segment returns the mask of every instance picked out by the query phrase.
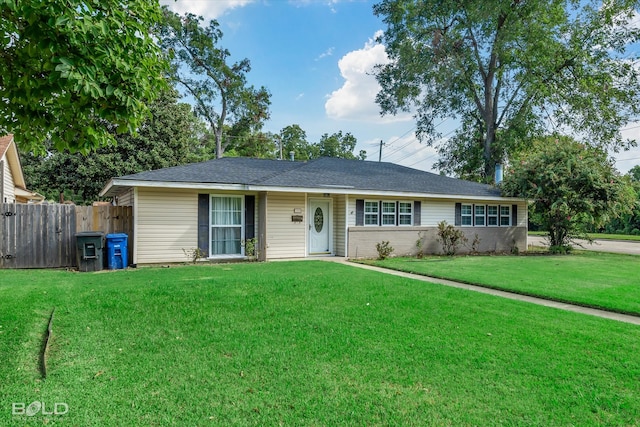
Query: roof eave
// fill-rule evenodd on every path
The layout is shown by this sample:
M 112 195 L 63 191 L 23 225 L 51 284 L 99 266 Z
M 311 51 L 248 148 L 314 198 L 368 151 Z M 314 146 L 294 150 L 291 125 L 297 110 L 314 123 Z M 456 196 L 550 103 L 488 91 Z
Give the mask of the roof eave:
M 208 190 L 261 192 L 265 191 L 295 193 L 324 194 L 343 194 L 369 196 L 446 199 L 457 200 L 465 200 L 500 201 L 521 202 L 526 200 L 519 198 L 485 195 L 448 194 L 444 193 L 414 192 L 400 191 L 358 189 L 350 187 L 301 187 L 273 186 L 242 184 L 204 183 L 165 181 L 153 181 L 131 180 L 113 178 L 100 193 L 100 197 L 111 197 L 115 196 L 125 189 L 133 187 Z

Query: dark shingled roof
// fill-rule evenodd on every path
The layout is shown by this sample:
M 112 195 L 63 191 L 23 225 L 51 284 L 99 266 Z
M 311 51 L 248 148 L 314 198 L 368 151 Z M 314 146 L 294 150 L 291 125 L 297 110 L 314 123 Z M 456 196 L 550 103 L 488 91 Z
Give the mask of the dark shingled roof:
M 375 162 L 334 158 L 323 158 L 312 160 L 306 162 L 229 157 L 210 161 L 168 168 L 120 177 L 117 180 L 196 183 L 216 183 L 253 185 L 283 187 L 318 188 L 327 189 L 336 188 L 362 190 L 422 193 L 487 197 L 500 196 L 500 190 L 492 186 L 448 177 L 385 162 Z

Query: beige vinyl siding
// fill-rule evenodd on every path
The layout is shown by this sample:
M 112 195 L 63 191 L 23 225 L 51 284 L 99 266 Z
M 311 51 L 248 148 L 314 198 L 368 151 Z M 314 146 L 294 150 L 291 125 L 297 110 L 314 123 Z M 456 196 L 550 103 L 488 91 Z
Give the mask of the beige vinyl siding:
M 136 262 L 142 264 L 149 263 L 182 262 L 188 261 L 182 249 L 189 251 L 197 247 L 197 233 L 198 193 L 192 190 L 146 189 L 138 188 L 135 224 L 136 236 Z
M 9 163 L 5 157 L 3 157 L 2 162 L 4 170 L 3 177 L 4 177 L 3 188 L 2 192 L 4 199 L 2 202 L 9 203 L 15 203 L 15 185 L 13 177 Z
M 305 194 L 279 193 L 271 193 L 270 191 L 267 195 L 266 253 L 267 259 L 305 257 L 306 253 L 306 240 L 307 220 L 306 198 Z M 301 222 L 292 222 L 291 218 L 294 213 L 294 209 L 301 209 L 304 220 Z
M 117 205 L 120 206 L 133 206 L 134 198 L 134 192 L 133 188 L 130 188 L 117 196 Z
M 452 225 L 455 223 L 455 202 L 446 200 L 422 200 L 422 211 L 423 213 L 421 223 L 422 226 L 435 226 L 443 220 Z
M 512 226 L 523 227 L 527 227 L 528 229 L 528 208 L 526 203 L 524 202 L 520 202 L 522 203 L 517 203 L 518 208 L 517 217 L 517 224 L 512 224 Z
M 346 203 L 347 195 L 338 195 L 333 198 L 333 238 L 334 246 L 333 251 L 336 256 L 346 256 L 346 251 L 345 241 L 346 235 Z

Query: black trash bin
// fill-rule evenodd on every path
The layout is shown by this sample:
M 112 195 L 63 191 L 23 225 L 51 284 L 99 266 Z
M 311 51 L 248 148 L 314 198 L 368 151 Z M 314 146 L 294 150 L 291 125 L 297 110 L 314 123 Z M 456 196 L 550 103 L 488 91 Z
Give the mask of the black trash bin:
M 107 266 L 109 270 L 118 269 L 126 269 L 128 265 L 128 235 L 123 233 L 106 234 L 107 260 Z
M 104 262 L 103 257 L 103 245 L 104 233 L 100 232 L 81 232 L 76 234 L 76 242 L 77 246 L 76 253 L 77 266 L 79 271 L 87 272 L 92 271 L 99 271 L 103 269 Z

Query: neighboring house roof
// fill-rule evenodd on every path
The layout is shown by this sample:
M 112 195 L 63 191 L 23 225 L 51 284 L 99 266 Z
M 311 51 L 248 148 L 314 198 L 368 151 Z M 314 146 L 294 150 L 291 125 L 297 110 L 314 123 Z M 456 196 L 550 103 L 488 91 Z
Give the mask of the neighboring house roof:
M 26 189 L 26 186 L 19 157 L 15 143 L 13 133 L 5 136 L 0 137 L 0 159 L 6 157 L 12 172 L 14 185 L 19 188 Z
M 262 191 L 274 188 L 305 191 L 313 190 L 330 193 L 407 193 L 488 198 L 500 197 L 500 190 L 493 186 L 447 177 L 390 163 L 334 158 L 321 158 L 304 162 L 292 161 L 229 157 L 198 163 L 133 174 L 112 179 L 102 191 L 101 196 L 114 196 L 124 187 L 144 186 L 194 188 L 216 188 L 215 185 L 227 185 L 231 188 Z
M 39 202 L 44 201 L 44 196 L 27 189 L 19 156 L 13 135 L 11 134 L 0 137 L 0 159 L 6 159 L 10 168 L 13 180 L 15 198 L 18 202 L 25 203 L 30 201 Z

